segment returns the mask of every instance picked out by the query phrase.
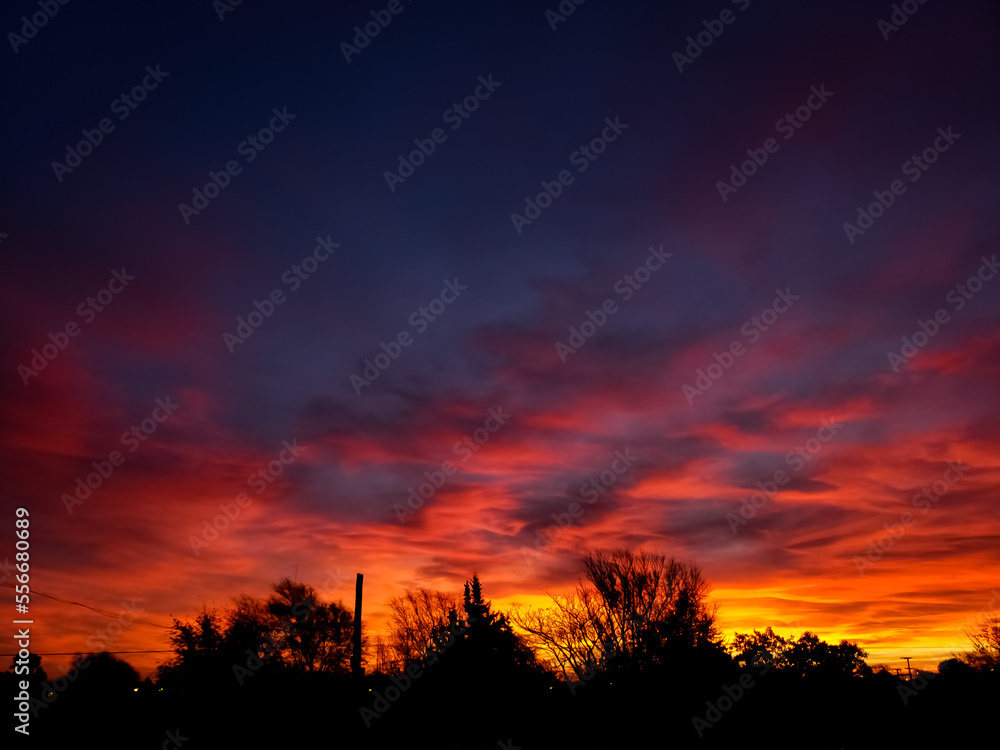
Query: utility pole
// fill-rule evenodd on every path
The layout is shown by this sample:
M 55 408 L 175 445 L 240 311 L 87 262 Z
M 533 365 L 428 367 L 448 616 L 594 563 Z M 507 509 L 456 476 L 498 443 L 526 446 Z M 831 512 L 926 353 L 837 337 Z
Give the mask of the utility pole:
M 361 663 L 361 624 L 362 602 L 363 574 L 358 572 L 356 582 L 356 597 L 354 617 L 353 650 L 351 661 L 352 676 L 357 682 L 363 677 L 364 673 Z
M 908 678 L 910 680 L 912 680 L 912 670 L 910 666 L 910 660 L 914 657 L 897 657 L 907 662 Z

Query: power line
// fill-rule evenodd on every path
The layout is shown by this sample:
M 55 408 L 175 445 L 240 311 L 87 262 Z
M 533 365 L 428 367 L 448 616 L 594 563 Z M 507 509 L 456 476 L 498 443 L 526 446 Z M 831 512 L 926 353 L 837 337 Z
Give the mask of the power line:
M 46 653 L 30 651 L 31 655 L 42 656 L 85 655 L 97 653 L 120 654 L 137 654 L 160 653 L 174 653 L 174 650 L 149 650 L 147 651 L 114 651 L 92 652 L 44 652 Z M 0 656 L 16 656 L 19 654 L 13 653 L 0 653 Z
M 113 613 L 103 609 L 78 602 L 66 600 L 34 589 L 29 589 L 29 593 L 48 598 L 61 603 L 82 607 L 111 618 L 127 620 L 138 624 L 142 624 L 156 627 L 164 629 L 169 629 L 172 627 L 140 618 L 127 617 L 123 612 Z M 0 585 L 11 588 L 15 588 L 15 584 L 2 581 Z

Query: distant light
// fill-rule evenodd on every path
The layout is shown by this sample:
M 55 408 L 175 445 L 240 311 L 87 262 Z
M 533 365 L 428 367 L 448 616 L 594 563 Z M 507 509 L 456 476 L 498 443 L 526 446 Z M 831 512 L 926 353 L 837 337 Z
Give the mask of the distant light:
M 133 688 L 133 692 L 138 692 L 139 688 Z

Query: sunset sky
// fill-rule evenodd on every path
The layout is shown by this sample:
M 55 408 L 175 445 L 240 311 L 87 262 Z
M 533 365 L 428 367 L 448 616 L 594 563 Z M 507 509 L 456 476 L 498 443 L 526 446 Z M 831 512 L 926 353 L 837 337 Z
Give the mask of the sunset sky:
M 410 586 L 455 591 L 476 571 L 494 605 L 539 604 L 575 586 L 585 549 L 639 547 L 698 564 L 711 585 L 725 636 L 755 628 L 859 641 L 874 663 L 931 667 L 968 644 L 962 632 L 985 607 L 1000 608 L 1000 216 L 998 212 L 1000 11 L 986 0 L 923 3 L 903 25 L 891 24 L 892 3 L 632 2 L 538 2 L 476 4 L 445 2 L 240 3 L 66 4 L 49 19 L 34 2 L 16 0 L 1 13 L 5 37 L 0 303 L 3 319 L 0 419 L 5 465 L 0 561 L 14 562 L 14 508 L 30 510 L 34 652 L 167 650 L 166 625 L 244 593 L 264 597 L 275 580 L 292 576 L 353 607 L 355 573 L 365 573 L 364 621 L 372 634 L 384 632 L 387 600 Z M 124 654 L 147 675 L 167 654 Z M 42 657 L 50 676 L 72 656 Z M 22 28 L 34 13 L 47 21 L 29 37 Z

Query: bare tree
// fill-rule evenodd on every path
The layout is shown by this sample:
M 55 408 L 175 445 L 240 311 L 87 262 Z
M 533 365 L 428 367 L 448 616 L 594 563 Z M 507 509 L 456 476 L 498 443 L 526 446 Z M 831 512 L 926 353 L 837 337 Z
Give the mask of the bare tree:
M 393 597 L 388 603 L 391 613 L 389 625 L 388 651 L 401 668 L 423 658 L 424 654 L 431 642 L 435 629 L 447 625 L 451 611 L 460 609 L 461 603 L 457 596 L 423 588 L 415 590 L 406 589 L 404 595 Z
M 995 611 L 989 611 L 985 615 L 977 630 L 965 631 L 972 645 L 972 650 L 964 655 L 964 659 L 970 666 L 983 670 L 989 670 L 1000 667 L 1000 615 Z
M 379 674 L 388 675 L 396 675 L 400 674 L 400 669 L 399 662 L 395 654 L 390 648 L 386 639 L 382 635 L 375 636 L 374 651 L 375 667 L 374 671 Z
M 530 645 L 568 679 L 591 672 L 598 666 L 625 665 L 639 666 L 655 661 L 657 652 L 665 645 L 695 647 L 717 642 L 720 637 L 715 625 L 715 609 L 707 606 L 706 599 L 709 589 L 698 568 L 655 553 L 618 549 L 612 552 L 601 551 L 587 554 L 583 561 L 587 580 L 579 583 L 574 595 L 566 597 L 552 596 L 553 606 L 543 611 L 511 611 L 511 620 L 524 632 Z
M 659 642 L 669 639 L 687 646 L 695 646 L 719 639 L 715 625 L 715 610 L 707 608 L 706 599 L 709 587 L 697 567 L 670 559 L 661 554 L 619 549 L 612 552 L 601 551 L 585 555 L 584 564 L 588 580 L 598 595 L 588 599 L 601 643 L 606 645 L 605 658 L 632 661 L 649 646 L 651 633 Z
M 605 649 L 600 640 L 599 630 L 592 614 L 596 607 L 589 600 L 595 595 L 588 588 L 569 596 L 550 595 L 554 605 L 546 609 L 512 609 L 507 613 L 511 622 L 524 633 L 525 642 L 537 653 L 540 660 L 569 681 L 591 673 L 603 664 Z

